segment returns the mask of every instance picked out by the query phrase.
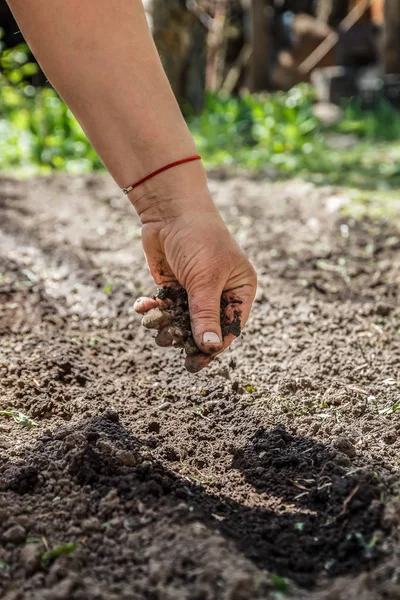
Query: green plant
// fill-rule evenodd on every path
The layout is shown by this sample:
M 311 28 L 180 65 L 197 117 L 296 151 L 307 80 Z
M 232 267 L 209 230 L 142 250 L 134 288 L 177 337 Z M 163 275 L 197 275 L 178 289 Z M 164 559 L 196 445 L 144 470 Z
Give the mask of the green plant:
M 287 579 L 278 575 L 273 574 L 271 578 L 274 589 L 281 595 L 286 594 L 289 592 L 289 583 Z
M 245 389 L 247 393 L 252 394 L 257 392 L 257 388 L 255 386 L 248 384 L 250 385 L 246 385 Z
M 41 565 L 43 569 L 47 570 L 54 560 L 56 560 L 59 556 L 64 555 L 69 555 L 73 553 L 77 549 L 77 545 L 72 543 L 66 543 L 56 547 L 50 550 L 44 552 L 41 557 Z
M 363 112 L 355 101 L 349 102 L 340 121 L 329 129 L 325 129 L 313 113 L 314 94 L 310 86 L 302 83 L 287 92 L 259 95 L 244 95 L 239 97 L 208 93 L 202 115 L 188 118 L 189 125 L 205 162 L 209 166 L 233 165 L 258 171 L 271 170 L 284 176 L 299 175 L 315 182 L 369 189 L 394 189 L 400 185 L 400 148 L 396 142 L 400 136 L 400 115 L 388 103 L 382 103 L 373 111 Z M 0 169 L 12 169 L 22 173 L 45 172 L 61 169 L 72 173 L 100 170 L 104 167 L 71 112 L 52 88 L 36 88 L 29 84 L 38 67 L 31 60 L 27 45 L 22 44 L 11 50 L 4 50 L 0 57 Z M 332 135 L 351 136 L 351 147 L 340 149 L 331 148 L 329 141 Z
M 9 416 L 13 418 L 15 422 L 24 427 L 28 429 L 32 429 L 33 427 L 37 426 L 37 423 L 24 414 L 18 411 L 12 410 L 7 410 L 5 411 L 0 411 L 0 416 Z

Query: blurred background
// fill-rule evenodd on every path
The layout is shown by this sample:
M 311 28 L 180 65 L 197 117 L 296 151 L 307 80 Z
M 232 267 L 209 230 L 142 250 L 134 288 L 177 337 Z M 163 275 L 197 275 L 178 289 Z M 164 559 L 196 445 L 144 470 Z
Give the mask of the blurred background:
M 400 0 L 143 0 L 156 43 L 172 86 L 207 165 L 213 167 L 252 169 L 272 177 L 300 175 L 317 183 L 331 183 L 373 189 L 393 189 L 400 184 Z M 30 53 L 4 0 L 0 0 L 0 169 L 25 174 L 62 169 L 72 173 L 104 169 L 73 116 L 51 87 Z

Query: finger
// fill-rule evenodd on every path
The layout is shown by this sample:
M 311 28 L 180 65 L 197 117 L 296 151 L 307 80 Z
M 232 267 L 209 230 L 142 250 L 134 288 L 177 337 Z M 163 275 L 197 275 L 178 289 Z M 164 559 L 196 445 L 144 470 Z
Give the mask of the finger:
M 140 314 L 144 314 L 148 312 L 150 310 L 154 308 L 157 308 L 159 305 L 158 301 L 152 298 L 148 297 L 139 297 L 135 302 L 133 307 L 135 311 L 136 312 Z
M 196 355 L 187 356 L 185 363 L 186 369 L 192 373 L 197 373 L 209 365 L 215 357 L 224 352 L 240 334 L 242 328 L 246 323 L 250 313 L 252 302 L 254 298 L 254 288 L 248 286 L 244 286 L 233 291 L 223 293 L 223 304 L 225 304 L 223 319 L 223 327 L 225 335 L 222 347 L 212 355 L 205 355 L 201 353 Z
M 223 349 L 226 349 L 232 342 L 236 338 L 240 336 L 243 329 L 247 322 L 250 312 L 255 293 L 255 288 L 249 285 L 245 285 L 233 290 L 227 291 L 223 293 L 222 305 L 225 305 L 223 310 L 222 319 L 222 327 L 224 335 L 224 345 Z
M 171 323 L 172 318 L 170 314 L 164 311 L 159 308 L 153 308 L 144 315 L 142 321 L 142 325 L 146 328 L 151 329 L 155 329 L 159 330 L 165 327 Z
M 170 329 L 170 328 L 166 327 L 160 331 L 157 335 L 155 339 L 156 344 L 161 347 L 169 347 L 173 345 L 174 339 L 173 335 Z
M 189 305 L 193 337 L 198 348 L 206 354 L 214 354 L 221 350 L 223 346 L 220 319 L 220 305 L 222 289 L 213 282 L 209 282 L 188 291 Z

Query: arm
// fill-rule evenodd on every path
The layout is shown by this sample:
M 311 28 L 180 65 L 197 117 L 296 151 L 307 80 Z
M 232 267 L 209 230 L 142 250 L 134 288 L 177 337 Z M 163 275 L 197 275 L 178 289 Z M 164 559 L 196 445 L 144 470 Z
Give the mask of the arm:
M 168 163 L 198 153 L 167 80 L 150 33 L 141 0 L 8 0 L 27 41 L 50 81 L 74 113 L 97 152 L 119 186 L 124 187 Z M 180 166 L 155 177 L 130 193 L 129 198 L 140 216 L 143 226 L 143 245 L 151 273 L 159 286 L 177 280 L 188 292 L 195 340 L 200 349 L 209 354 L 214 354 L 222 350 L 219 320 L 219 300 L 224 291 L 237 291 L 242 301 L 242 323 L 247 320 L 255 289 L 254 272 L 225 227 L 208 191 L 205 170 L 198 161 Z M 209 343 L 203 333 L 214 333 L 213 341 Z

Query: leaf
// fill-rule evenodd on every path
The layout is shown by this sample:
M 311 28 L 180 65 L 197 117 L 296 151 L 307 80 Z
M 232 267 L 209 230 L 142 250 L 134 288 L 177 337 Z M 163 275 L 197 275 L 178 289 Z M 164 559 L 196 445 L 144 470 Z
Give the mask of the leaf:
M 41 562 L 42 568 L 47 570 L 50 565 L 55 560 L 62 555 L 69 555 L 73 553 L 77 549 L 77 545 L 72 543 L 67 543 L 62 545 L 61 545 L 43 553 L 41 557 Z
M 273 585 L 275 589 L 276 590 L 283 593 L 287 593 L 289 590 L 289 583 L 287 579 L 278 575 L 272 575 L 271 579 Z

